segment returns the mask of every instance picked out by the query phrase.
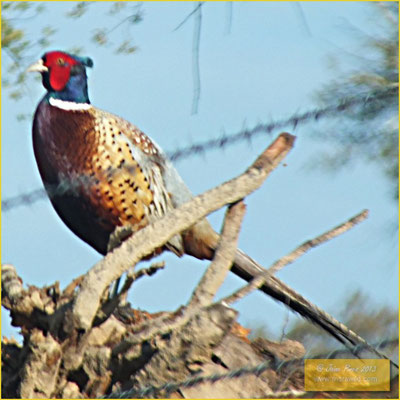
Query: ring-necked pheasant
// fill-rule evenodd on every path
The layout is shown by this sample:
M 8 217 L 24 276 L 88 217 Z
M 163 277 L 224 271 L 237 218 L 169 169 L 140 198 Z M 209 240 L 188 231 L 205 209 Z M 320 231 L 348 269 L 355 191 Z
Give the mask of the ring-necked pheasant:
M 40 174 L 55 210 L 64 222 L 73 232 L 103 255 L 107 253 L 110 236 L 116 227 L 128 225 L 137 231 L 174 208 L 191 199 L 192 195 L 174 167 L 157 144 L 132 124 L 114 115 L 96 108 L 89 103 L 86 67 L 93 67 L 92 59 L 75 56 L 58 50 L 47 53 L 27 70 L 40 72 L 47 92 L 37 107 L 33 124 L 33 146 Z M 276 277 L 271 277 L 260 289 L 316 324 L 347 345 L 365 344 L 364 340 L 292 290 Z M 178 255 L 189 254 L 200 259 L 211 259 L 218 242 L 218 236 L 205 218 L 183 234 L 173 237 L 165 247 Z M 253 260 L 238 249 L 231 271 L 248 281 L 264 270 Z

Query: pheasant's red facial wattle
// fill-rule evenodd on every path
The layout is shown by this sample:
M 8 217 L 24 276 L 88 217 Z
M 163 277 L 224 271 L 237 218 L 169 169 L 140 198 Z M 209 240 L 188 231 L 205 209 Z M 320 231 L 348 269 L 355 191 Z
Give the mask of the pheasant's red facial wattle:
M 60 91 L 64 89 L 70 77 L 70 68 L 68 67 L 58 67 L 51 69 L 49 72 L 49 78 L 51 87 L 56 91 Z
M 49 81 L 52 89 L 56 91 L 60 91 L 64 89 L 68 82 L 70 78 L 70 73 L 73 66 L 78 64 L 79 62 L 65 53 L 56 51 L 47 53 L 45 57 L 44 64 L 49 70 Z

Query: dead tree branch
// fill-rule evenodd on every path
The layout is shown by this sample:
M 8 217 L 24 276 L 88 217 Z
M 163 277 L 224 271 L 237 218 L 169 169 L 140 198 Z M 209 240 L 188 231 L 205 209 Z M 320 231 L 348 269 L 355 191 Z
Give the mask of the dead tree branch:
M 283 132 L 257 159 L 242 175 L 227 182 L 198 196 L 169 213 L 166 216 L 141 230 L 123 243 L 111 253 L 108 254 L 86 274 L 81 284 L 81 289 L 75 299 L 71 313 L 65 324 L 64 329 L 69 332 L 74 329 L 86 331 L 92 326 L 92 322 L 100 305 L 103 292 L 110 284 L 144 257 L 167 242 L 171 237 L 188 228 L 203 217 L 227 204 L 233 203 L 243 198 L 258 188 L 267 177 L 279 164 L 282 159 L 288 154 L 294 143 L 294 136 Z
M 237 312 L 226 305 L 230 300 L 214 302 L 216 292 L 224 280 L 233 260 L 245 255 L 236 249 L 241 222 L 245 212 L 243 198 L 257 189 L 293 146 L 294 137 L 284 132 L 273 142 L 242 175 L 195 198 L 126 240 L 85 275 L 76 279 L 61 293 L 58 283 L 41 289 L 31 286 L 25 290 L 14 266 L 2 265 L 2 305 L 11 311 L 13 325 L 22 327 L 23 345 L 11 340 L 3 339 L 3 371 L 2 392 L 3 398 L 85 398 L 138 396 L 145 397 L 202 398 L 207 397 L 256 398 L 285 396 L 298 397 L 304 395 L 302 370 L 305 348 L 295 340 L 276 343 L 261 339 L 252 343 L 247 337 L 248 331 L 236 323 Z M 229 204 L 222 231 L 213 260 L 194 291 L 188 305 L 173 312 L 161 312 L 154 314 L 132 309 L 128 304 L 119 302 L 119 298 L 104 300 L 103 295 L 110 283 L 172 237 L 225 204 Z M 267 285 L 291 301 L 300 303 L 312 313 L 346 332 L 354 343 L 364 343 L 355 334 L 274 277 L 273 273 L 302 255 L 310 249 L 346 231 L 366 217 L 364 212 L 322 235 L 305 243 L 260 274 L 240 292 L 242 296 L 256 287 L 254 283 Z M 154 265 L 148 269 L 130 272 L 119 295 L 124 296 L 138 278 L 155 273 L 162 265 Z
M 189 321 L 200 309 L 211 305 L 213 299 L 218 289 L 223 282 L 231 266 L 235 254 L 240 225 L 244 215 L 245 209 L 243 202 L 239 202 L 230 206 L 226 212 L 225 221 L 217 251 L 212 262 L 194 291 L 188 305 L 185 309 L 181 309 L 172 315 L 162 316 L 138 326 L 133 334 L 126 340 L 133 345 L 173 331 L 181 327 Z
M 326 242 L 346 232 L 364 220 L 368 217 L 368 210 L 365 210 L 334 228 L 315 238 L 304 243 L 291 252 L 274 263 L 271 267 L 260 272 L 247 284 L 230 295 L 222 299 L 219 303 L 228 305 L 242 298 L 267 283 L 271 289 L 288 294 L 288 298 L 306 306 L 309 311 L 318 316 L 319 321 L 324 321 L 332 327 L 332 334 L 348 348 L 353 354 L 357 354 L 357 347 L 362 346 L 366 347 L 373 353 L 381 358 L 387 358 L 387 356 L 378 351 L 375 347 L 370 345 L 367 341 L 330 315 L 306 299 L 275 277 L 273 275 L 283 267 L 293 262 L 309 250 Z M 347 341 L 341 340 L 340 334 L 345 333 Z M 393 366 L 398 369 L 398 364 L 390 360 Z M 350 346 L 350 344 L 356 347 Z
M 213 260 L 197 287 L 193 294 L 187 309 L 210 305 L 217 291 L 224 281 L 231 267 L 235 255 L 240 227 L 245 211 L 245 206 L 243 202 L 239 202 L 234 204 L 228 208 L 222 233 L 220 238 L 220 242 Z

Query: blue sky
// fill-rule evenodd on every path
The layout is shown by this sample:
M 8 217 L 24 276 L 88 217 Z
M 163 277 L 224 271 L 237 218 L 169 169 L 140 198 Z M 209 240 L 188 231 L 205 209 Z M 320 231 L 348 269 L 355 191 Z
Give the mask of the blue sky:
M 128 30 L 122 26 L 113 33 L 113 40 L 129 33 L 139 49 L 130 56 L 117 55 L 109 48 L 99 48 L 90 41 L 94 27 L 113 26 L 118 20 L 105 15 L 110 4 L 97 2 L 88 14 L 77 20 L 66 19 L 64 14 L 73 4 L 69 2 L 51 2 L 42 16 L 22 22 L 33 41 L 49 22 L 58 29 L 49 49 L 67 49 L 81 45 L 94 61 L 94 68 L 89 73 L 89 90 L 92 104 L 121 116 L 135 124 L 152 137 L 167 151 L 196 142 L 239 131 L 245 125 L 250 128 L 258 123 L 286 117 L 315 107 L 312 93 L 337 75 L 329 66 L 328 57 L 333 54 L 340 60 L 344 71 L 354 68 L 352 57 L 347 54 L 364 52 L 355 38 L 357 29 L 373 34 L 378 31 L 370 6 L 360 2 L 317 2 L 301 3 L 307 25 L 303 21 L 295 4 L 282 2 L 238 2 L 233 4 L 231 28 L 227 34 L 227 6 L 225 2 L 206 3 L 203 8 L 200 54 L 201 94 L 198 114 L 191 115 L 193 89 L 192 72 L 192 46 L 193 20 L 189 19 L 178 31 L 173 30 L 193 8 L 193 2 L 143 3 L 144 20 Z M 397 213 L 387 180 L 374 163 L 360 162 L 335 174 L 328 174 L 317 165 L 312 169 L 304 167 L 322 150 L 330 151 L 332 144 L 316 142 L 309 137 L 325 127 L 325 121 L 284 128 L 298 137 L 295 148 L 286 159 L 286 167 L 280 166 L 259 190 L 246 199 L 247 209 L 238 245 L 262 264 L 268 266 L 303 242 L 344 221 L 365 208 L 370 209 L 370 219 L 350 232 L 315 250 L 279 273 L 279 277 L 310 300 L 335 315 L 343 308 L 346 297 L 356 289 L 362 289 L 378 304 L 398 306 L 397 236 L 389 229 Z M 29 206 L 17 208 L 2 214 L 2 261 L 14 264 L 25 283 L 41 286 L 60 281 L 62 287 L 100 261 L 100 255 L 73 235 L 57 217 L 47 199 Z M 33 112 L 45 89 L 31 76 L 24 98 L 16 103 L 2 96 L 2 195 L 4 199 L 42 187 L 32 150 L 30 121 L 16 122 L 15 115 L 21 112 Z M 160 257 L 168 263 L 165 270 L 134 285 L 129 298 L 133 306 L 149 311 L 174 310 L 186 302 L 208 263 L 186 257 L 179 259 L 169 253 Z M 175 164 L 193 193 L 200 193 L 242 172 L 280 131 L 257 138 L 252 141 L 191 157 Z M 264 325 L 275 334 L 279 334 L 289 313 L 285 308 L 259 293 L 254 293 L 237 304 L 240 322 L 249 327 Z M 230 275 L 219 294 L 228 294 L 243 282 Z M 224 214 L 220 211 L 209 217 L 215 228 L 219 229 Z M 7 314 L 3 312 L 2 335 L 9 335 L 11 331 Z M 37 52 L 27 64 L 43 55 Z M 3 68 L 9 61 L 3 53 Z M 290 322 L 298 318 L 290 313 Z

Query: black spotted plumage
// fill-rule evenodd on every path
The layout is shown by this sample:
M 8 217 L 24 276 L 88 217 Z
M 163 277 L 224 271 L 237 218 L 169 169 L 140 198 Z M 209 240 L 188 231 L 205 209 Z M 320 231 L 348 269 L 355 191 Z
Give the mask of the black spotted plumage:
M 163 182 L 162 174 L 165 167 L 164 157 L 153 142 L 137 128 L 123 119 L 92 107 L 81 110 L 64 110 L 45 101 L 40 103 L 35 115 L 33 129 L 33 144 L 39 170 L 55 210 L 71 230 L 101 253 L 106 254 L 110 235 L 116 227 L 129 225 L 134 232 L 142 228 L 155 219 L 160 217 L 173 207 L 170 196 Z M 177 236 L 170 244 L 171 249 L 181 255 L 183 251 L 181 240 Z
M 179 205 L 189 200 L 192 195 L 173 166 L 156 144 L 135 126 L 119 117 L 97 109 L 90 104 L 87 87 L 86 67 L 92 67 L 92 59 L 75 56 L 61 51 L 53 51 L 45 54 L 30 70 L 40 72 L 47 92 L 37 108 L 33 126 L 33 141 L 35 155 L 40 173 L 53 206 L 61 218 L 74 233 L 104 255 L 109 248 L 110 235 L 117 227 L 130 227 L 135 232 Z M 288 287 L 273 275 L 265 281 L 260 289 L 325 330 L 340 341 L 350 346 L 367 343 L 363 339 Z M 185 253 L 200 258 L 212 259 L 219 237 L 204 218 L 181 234 L 171 238 L 166 247 L 179 255 Z M 231 270 L 243 279 L 249 281 L 266 271 L 247 255 L 238 250 Z

